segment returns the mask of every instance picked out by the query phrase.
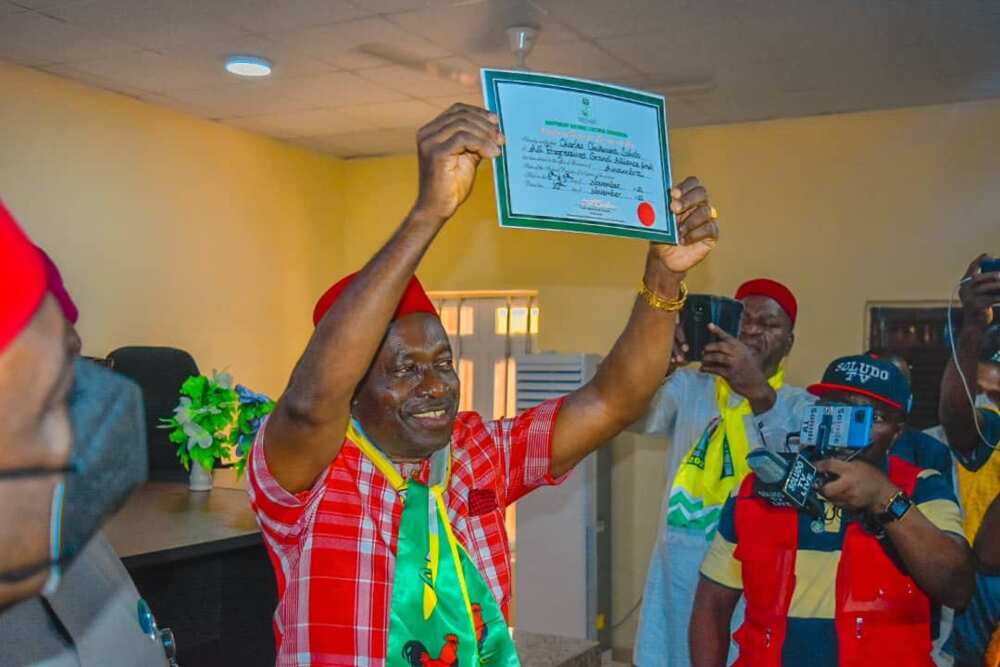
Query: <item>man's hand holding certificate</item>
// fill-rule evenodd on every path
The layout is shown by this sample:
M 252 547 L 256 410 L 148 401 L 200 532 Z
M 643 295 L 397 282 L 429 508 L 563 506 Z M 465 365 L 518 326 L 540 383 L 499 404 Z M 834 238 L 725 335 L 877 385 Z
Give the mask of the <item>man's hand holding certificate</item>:
M 568 231 L 648 239 L 675 245 L 678 241 L 677 223 L 669 205 L 668 185 L 671 181 L 663 97 L 611 85 L 532 73 L 484 69 L 482 75 L 487 108 L 499 116 L 501 130 L 507 142 L 496 161 L 494 171 L 500 226 Z

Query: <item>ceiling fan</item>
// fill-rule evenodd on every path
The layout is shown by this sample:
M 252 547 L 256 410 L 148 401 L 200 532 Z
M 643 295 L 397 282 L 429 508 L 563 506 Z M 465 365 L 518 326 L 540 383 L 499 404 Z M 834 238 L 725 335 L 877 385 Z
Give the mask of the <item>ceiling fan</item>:
M 357 47 L 357 51 L 365 55 L 372 56 L 402 67 L 438 78 L 452 81 L 467 88 L 476 89 L 480 83 L 478 73 L 446 64 L 438 60 L 423 60 L 385 43 L 366 43 Z M 515 69 L 528 70 L 526 59 L 536 42 L 539 31 L 535 26 L 517 25 L 506 29 L 510 49 L 516 59 Z
M 451 81 L 465 88 L 478 90 L 480 83 L 479 73 L 447 64 L 439 60 L 421 59 L 386 43 L 366 43 L 357 47 L 358 52 L 410 70 L 441 79 Z M 527 58 L 537 42 L 540 30 L 536 26 L 526 25 L 513 25 L 505 29 L 508 46 L 516 61 L 515 69 L 530 71 L 527 62 Z M 643 86 L 650 89 L 657 90 L 669 96 L 678 97 L 699 95 L 711 92 L 717 86 L 713 77 L 709 77 L 680 81 L 666 81 L 644 82 Z

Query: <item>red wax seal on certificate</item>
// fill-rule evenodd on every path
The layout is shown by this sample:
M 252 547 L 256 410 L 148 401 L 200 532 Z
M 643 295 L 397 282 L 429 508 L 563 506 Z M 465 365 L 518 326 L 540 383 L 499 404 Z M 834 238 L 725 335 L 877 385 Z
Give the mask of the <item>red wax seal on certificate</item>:
M 642 225 L 649 227 L 653 226 L 656 216 L 655 210 L 652 205 L 647 202 L 641 202 L 637 209 L 637 216 Z

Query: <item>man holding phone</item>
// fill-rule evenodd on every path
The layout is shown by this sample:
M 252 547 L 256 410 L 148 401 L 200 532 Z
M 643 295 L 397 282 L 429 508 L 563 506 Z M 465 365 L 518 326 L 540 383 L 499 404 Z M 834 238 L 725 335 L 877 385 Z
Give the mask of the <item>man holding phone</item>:
M 745 456 L 752 449 L 785 439 L 767 434 L 796 432 L 799 416 L 812 400 L 803 389 L 784 384 L 782 362 L 792 349 L 798 302 L 790 290 L 774 280 L 758 279 L 743 283 L 734 296 L 744 307 L 738 338 L 710 325 L 716 340 L 706 346 L 701 360 L 688 359 L 682 333 L 675 340 L 671 369 L 644 422 L 633 429 L 666 438 L 669 443 L 666 469 L 668 487 L 663 502 L 663 518 L 647 575 L 634 660 L 639 667 L 686 667 L 691 664 L 687 641 L 688 625 L 698 579 L 698 569 L 715 533 L 722 505 L 748 472 Z M 700 369 L 678 368 L 692 361 L 701 361 Z
M 984 545 L 988 542 L 981 534 L 987 509 L 1000 492 L 1000 454 L 996 454 L 1000 441 L 1000 325 L 994 323 L 994 307 L 1000 303 L 1000 260 L 982 254 L 970 264 L 962 280 L 960 291 L 963 314 L 962 328 L 956 344 L 956 359 L 950 359 L 942 380 L 939 412 L 943 429 L 957 461 L 956 476 L 959 497 L 965 514 L 964 525 L 966 537 Z M 953 655 L 957 666 L 982 665 L 984 653 L 990 666 L 1000 663 L 1000 573 L 981 564 L 976 579 L 976 593 L 968 608 L 956 614 L 952 634 L 944 648 Z M 970 394 L 978 390 L 974 403 Z

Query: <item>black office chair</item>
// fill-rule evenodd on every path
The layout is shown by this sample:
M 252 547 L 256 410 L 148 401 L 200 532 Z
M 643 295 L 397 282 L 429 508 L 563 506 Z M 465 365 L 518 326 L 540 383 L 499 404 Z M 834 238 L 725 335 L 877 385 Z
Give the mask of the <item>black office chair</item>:
M 167 481 L 182 482 L 188 480 L 188 473 L 176 457 L 177 445 L 169 441 L 169 430 L 159 428 L 161 418 L 170 418 L 179 400 L 181 384 L 190 376 L 199 374 L 197 364 L 190 354 L 180 349 L 165 347 L 128 346 L 117 349 L 108 355 L 113 369 L 136 382 L 143 391 L 145 407 L 149 461 L 149 480 L 154 481 Z

